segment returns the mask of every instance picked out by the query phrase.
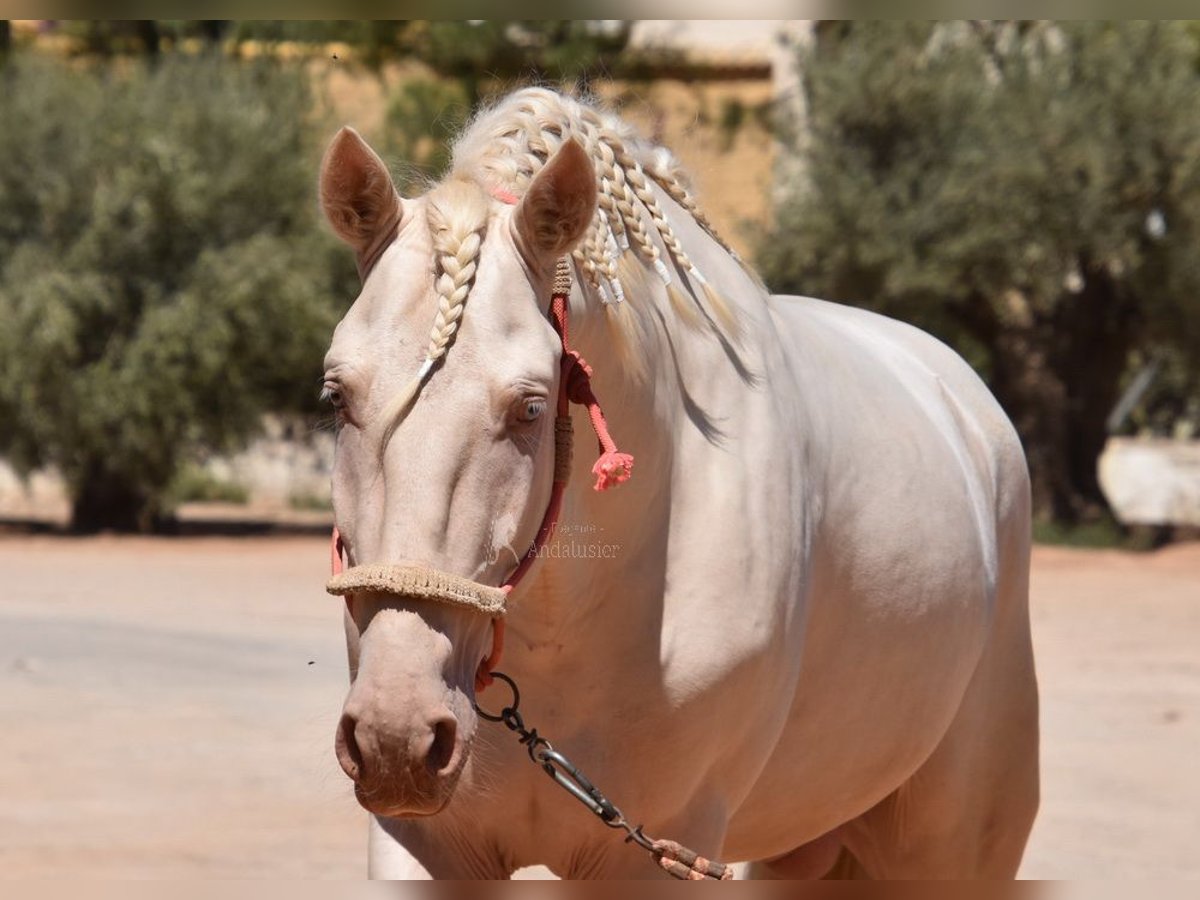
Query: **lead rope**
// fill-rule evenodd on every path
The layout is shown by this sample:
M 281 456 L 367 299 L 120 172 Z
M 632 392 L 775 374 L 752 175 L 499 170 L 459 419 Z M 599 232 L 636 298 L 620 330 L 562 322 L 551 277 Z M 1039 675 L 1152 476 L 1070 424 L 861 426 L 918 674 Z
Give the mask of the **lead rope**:
M 625 842 L 635 844 L 648 852 L 662 869 L 675 878 L 682 880 L 733 880 L 733 870 L 731 866 L 708 859 L 674 841 L 650 838 L 642 825 L 632 825 L 617 806 L 611 801 L 562 753 L 558 751 L 534 728 L 527 727 L 519 710 L 520 694 L 515 682 L 504 673 L 494 672 L 493 676 L 507 684 L 513 695 L 511 704 L 503 708 L 499 714 L 488 713 L 476 704 L 475 708 L 482 719 L 501 724 L 518 735 L 519 743 L 526 747 L 530 760 L 539 766 L 552 780 L 586 807 L 606 826 L 626 832 Z

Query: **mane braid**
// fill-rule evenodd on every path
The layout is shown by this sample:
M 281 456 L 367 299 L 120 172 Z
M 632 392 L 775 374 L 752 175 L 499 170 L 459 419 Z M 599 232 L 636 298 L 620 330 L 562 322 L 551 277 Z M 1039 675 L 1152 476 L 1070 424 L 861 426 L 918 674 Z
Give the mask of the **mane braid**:
M 696 203 L 681 167 L 670 152 L 641 140 L 625 122 L 584 102 L 547 89 L 534 88 L 517 91 L 477 117 L 456 142 L 453 153 L 452 177 L 472 179 L 487 191 L 501 190 L 522 197 L 531 181 L 566 139 L 578 140 L 594 162 L 598 201 L 596 218 L 572 255 L 581 289 L 601 305 L 616 339 L 628 341 L 627 331 L 652 327 L 629 310 L 629 303 L 641 304 L 645 292 L 632 287 L 644 285 L 644 272 L 660 280 L 676 319 L 689 328 L 708 327 L 736 338 L 741 330 L 733 308 L 699 269 L 676 234 L 657 192 L 661 190 L 733 259 L 750 271 L 720 236 Z M 626 353 L 631 363 L 641 354 Z
M 481 248 L 497 191 L 522 197 L 534 177 L 567 139 L 579 140 L 595 163 L 597 210 L 593 222 L 573 255 L 581 288 L 601 303 L 613 343 L 628 373 L 636 379 L 645 376 L 647 361 L 642 347 L 657 321 L 642 306 L 647 295 L 645 273 L 652 270 L 661 281 L 677 320 L 694 329 L 706 324 L 735 338 L 740 330 L 732 308 L 698 269 L 679 240 L 654 190 L 656 184 L 726 252 L 738 259 L 697 206 L 678 163 L 669 152 L 640 140 L 627 124 L 584 103 L 552 91 L 534 88 L 518 91 L 478 117 L 454 145 L 451 176 L 429 192 L 426 215 L 434 249 L 434 281 L 438 305 L 425 356 L 415 376 L 384 411 L 378 448 L 381 455 L 394 431 L 408 413 L 426 380 L 451 347 L 473 286 Z
M 737 339 L 740 325 L 730 304 L 703 275 L 677 236 L 655 189 L 662 191 L 723 250 L 741 262 L 699 209 L 678 163 L 669 152 L 640 139 L 626 123 L 585 103 L 550 90 L 535 88 L 516 92 L 479 116 L 455 142 L 451 175 L 429 192 L 425 214 L 434 249 L 434 282 L 438 305 L 424 358 L 413 378 L 381 414 L 380 454 L 409 411 L 426 380 L 448 352 L 458 330 L 474 283 L 483 240 L 498 192 L 522 197 L 533 179 L 566 140 L 579 140 L 594 163 L 597 191 L 597 212 L 580 245 L 571 252 L 581 289 L 600 303 L 615 348 L 630 376 L 641 379 L 648 369 L 644 347 L 662 316 L 648 308 L 647 274 L 660 280 L 676 319 L 690 328 L 708 327 Z

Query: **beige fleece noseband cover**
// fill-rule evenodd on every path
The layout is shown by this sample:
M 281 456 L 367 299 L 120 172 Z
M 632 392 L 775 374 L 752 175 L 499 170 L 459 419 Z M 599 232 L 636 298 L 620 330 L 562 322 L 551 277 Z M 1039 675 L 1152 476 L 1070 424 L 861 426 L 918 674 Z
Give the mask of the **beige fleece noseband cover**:
M 492 617 L 503 616 L 505 611 L 506 590 L 483 585 L 466 578 L 427 568 L 386 565 L 364 565 L 353 567 L 333 576 L 325 586 L 328 593 L 341 596 L 362 592 L 382 593 L 423 600 L 444 602 L 472 607 Z

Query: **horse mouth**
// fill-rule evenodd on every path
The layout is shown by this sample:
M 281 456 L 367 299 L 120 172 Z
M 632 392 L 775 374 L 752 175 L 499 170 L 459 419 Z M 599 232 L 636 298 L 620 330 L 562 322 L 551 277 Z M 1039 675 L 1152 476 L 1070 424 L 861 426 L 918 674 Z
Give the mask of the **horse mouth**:
M 470 749 L 470 740 L 455 744 L 445 764 L 434 771 L 427 766 L 420 772 L 406 771 L 402 773 L 386 772 L 376 779 L 354 779 L 355 799 L 369 813 L 390 818 L 423 818 L 436 815 L 444 810 L 454 796 L 466 766 Z
M 438 797 L 393 799 L 382 797 L 375 791 L 355 783 L 355 797 L 360 806 L 369 813 L 389 818 L 427 818 L 441 813 L 449 803 L 455 788 L 439 792 Z

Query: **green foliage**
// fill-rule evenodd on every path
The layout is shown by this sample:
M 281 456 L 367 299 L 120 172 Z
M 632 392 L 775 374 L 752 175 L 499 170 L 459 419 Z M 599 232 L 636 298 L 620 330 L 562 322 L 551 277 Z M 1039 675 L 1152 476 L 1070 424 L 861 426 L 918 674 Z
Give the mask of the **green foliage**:
M 229 33 L 235 42 L 254 40 L 270 44 L 287 41 L 301 43 L 344 43 L 357 48 L 360 60 L 369 66 L 376 68 L 399 53 L 404 35 L 410 23 L 403 20 L 348 20 L 326 21 L 275 20 L 271 21 L 239 21 L 229 23 Z
M 722 148 L 727 152 L 732 146 L 738 132 L 746 122 L 747 114 L 746 106 L 740 99 L 728 98 L 722 102 L 718 121 L 718 128 L 721 136 Z
M 851 301 L 914 322 L 950 341 L 981 370 L 1018 425 L 1030 456 L 1039 512 L 1067 519 L 1095 513 L 1102 506 L 1094 466 L 1105 438 L 1104 423 L 1134 352 L 1167 352 L 1194 359 L 1200 344 L 1200 131 L 1196 39 L 1188 27 L 1177 23 L 853 23 L 823 32 L 805 64 L 808 119 L 795 138 L 804 153 L 758 259 L 772 287 Z M 1197 391 L 1200 371 L 1193 365 L 1184 390 Z
M 405 168 L 396 179 L 403 194 L 417 193 L 443 173 L 449 162 L 451 142 L 482 103 L 520 83 L 570 83 L 586 89 L 590 77 L 609 68 L 628 41 L 630 27 L 626 22 L 586 20 L 484 20 L 476 21 L 410 21 L 396 37 L 398 50 L 426 64 L 434 74 L 402 81 L 390 101 L 387 114 L 386 155 L 403 161 Z
M 402 21 L 340 20 L 336 21 L 188 20 L 61 20 L 53 23 L 56 30 L 77 40 L 83 53 L 105 56 L 124 54 L 156 54 L 183 41 L 199 40 L 211 44 L 224 44 L 227 40 L 237 44 L 252 41 L 271 46 L 286 42 L 308 44 L 344 43 L 356 47 L 360 61 L 375 68 L 398 53 L 408 22 Z
M 430 180 L 436 180 L 445 170 L 449 163 L 451 142 L 468 120 L 472 110 L 467 92 L 458 81 L 431 78 L 419 78 L 404 82 L 392 98 L 387 111 L 387 156 L 404 161 L 405 171 L 396 174 L 397 186 L 406 197 L 423 192 Z
M 411 51 L 438 72 L 469 79 L 476 79 L 482 74 L 504 78 L 517 77 L 534 80 L 572 81 L 588 75 L 605 66 L 628 42 L 629 26 L 628 22 L 588 20 L 483 20 L 478 22 L 428 21 L 414 23 L 406 38 Z
M 140 53 L 153 55 L 158 53 L 161 34 L 158 23 L 153 20 L 63 20 L 54 22 L 53 27 L 59 33 L 75 38 L 79 43 L 79 49 L 88 54 L 108 55 L 120 53 Z
M 304 492 L 289 494 L 288 505 L 291 509 L 302 512 L 331 512 L 333 507 L 330 497 Z
M 438 73 L 473 82 L 483 78 L 573 81 L 609 67 L 628 42 L 629 23 L 615 20 L 378 20 L 205 22 L 160 20 L 152 23 L 157 32 L 173 38 L 226 35 L 235 42 L 256 41 L 268 44 L 291 42 L 312 44 L 343 43 L 354 47 L 359 60 L 376 69 L 389 59 L 417 59 Z M 104 53 L 116 49 L 137 49 L 147 28 L 138 29 L 134 23 L 92 23 L 72 23 L 69 27 L 87 39 L 90 48 Z
M 1124 528 L 1112 516 L 1101 516 L 1089 522 L 1074 524 L 1040 520 L 1033 523 L 1032 537 L 1035 544 L 1085 549 L 1113 549 L 1140 552 L 1152 550 L 1163 544 L 1164 540 L 1160 529 L 1144 526 Z
M 1195 390 L 1196 375 L 1196 357 L 1175 346 L 1159 346 L 1154 348 L 1153 359 L 1157 364 L 1154 370 L 1154 377 L 1145 393 L 1132 410 L 1125 430 L 1130 433 L 1149 434 L 1179 438 L 1200 438 L 1200 392 Z M 1148 362 L 1146 353 L 1140 349 L 1134 353 L 1128 376 L 1133 376 Z
M 1048 545 L 1095 549 L 1124 549 L 1129 541 L 1122 531 L 1120 525 L 1110 518 L 1104 518 L 1096 521 L 1074 526 L 1047 521 L 1039 521 L 1034 524 L 1033 537 L 1035 543 Z
M 190 502 L 215 502 L 235 504 L 246 504 L 249 499 L 249 492 L 246 487 L 235 482 L 222 480 L 210 474 L 198 465 L 184 465 L 166 490 L 166 501 L 170 506 Z
M 319 150 L 310 143 L 311 100 L 305 76 L 268 67 L 166 57 L 153 67 L 136 63 L 93 70 L 18 57 L 2 74 L 7 83 L 0 95 L 0 416 L 0 451 L 22 470 L 53 464 L 62 471 L 74 496 L 76 527 L 150 527 L 162 508 L 163 492 L 195 449 L 232 449 L 255 432 L 266 409 L 303 409 L 314 403 L 321 356 L 340 313 L 336 303 L 353 295 L 354 272 L 317 225 L 312 179 Z
M 738 135 L 748 127 L 755 127 L 768 136 L 773 132 L 772 121 L 773 102 L 769 101 L 750 105 L 737 98 L 726 98 L 721 101 L 718 115 L 715 123 L 721 142 L 722 151 L 727 152 L 733 147 Z M 711 122 L 711 117 L 702 109 L 701 114 L 701 122 Z

